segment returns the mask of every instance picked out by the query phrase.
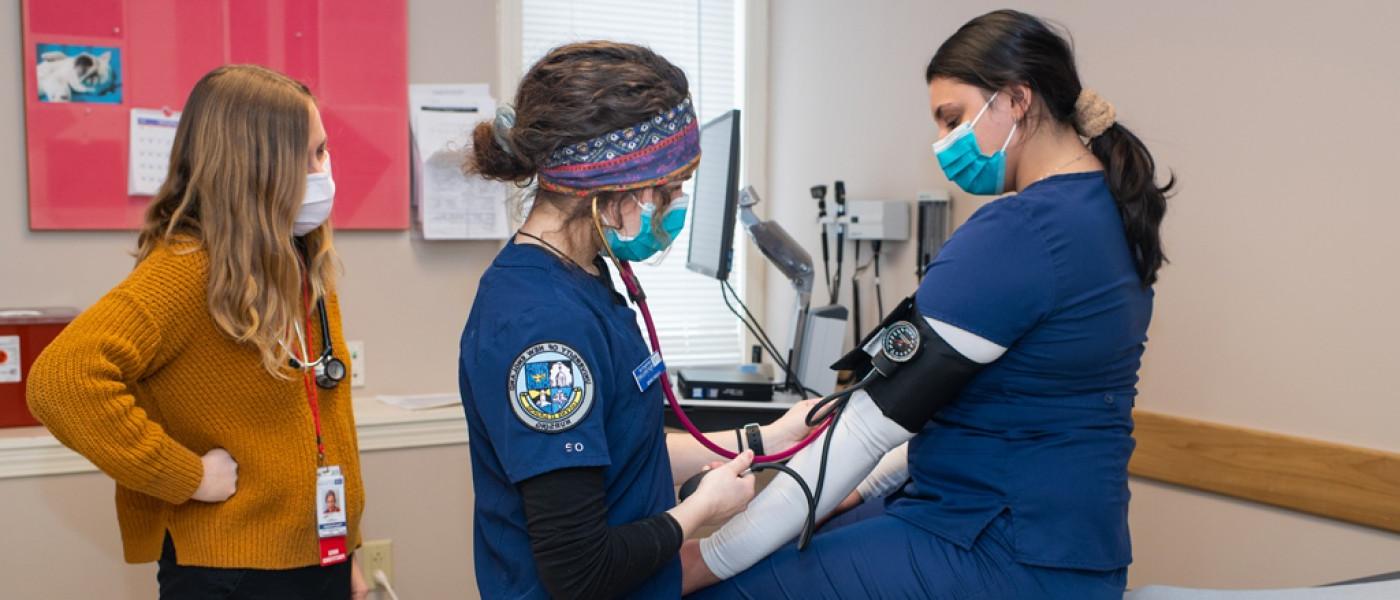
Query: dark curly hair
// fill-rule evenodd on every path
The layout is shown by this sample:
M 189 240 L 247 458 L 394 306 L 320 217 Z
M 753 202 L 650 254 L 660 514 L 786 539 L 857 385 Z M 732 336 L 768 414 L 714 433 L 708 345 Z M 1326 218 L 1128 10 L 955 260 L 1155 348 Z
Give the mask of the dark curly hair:
M 466 165 L 467 171 L 489 179 L 509 182 L 522 187 L 529 186 L 554 150 L 638 123 L 681 103 L 689 96 L 688 79 L 681 69 L 644 46 L 606 41 L 586 41 L 556 47 L 533 65 L 522 79 L 514 100 L 515 124 L 507 130 L 498 132 L 493 121 L 479 123 L 473 133 L 473 148 Z M 540 190 L 535 199 L 553 204 L 572 219 L 589 215 L 590 203 Z M 598 195 L 600 209 L 614 205 L 626 193 L 607 193 Z

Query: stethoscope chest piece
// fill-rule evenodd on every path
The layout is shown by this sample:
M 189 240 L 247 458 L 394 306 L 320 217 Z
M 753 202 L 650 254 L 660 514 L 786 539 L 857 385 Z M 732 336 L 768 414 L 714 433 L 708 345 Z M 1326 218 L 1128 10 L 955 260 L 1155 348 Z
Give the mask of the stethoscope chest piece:
M 330 390 L 336 388 L 340 382 L 344 380 L 347 370 L 343 361 L 331 355 L 322 364 L 315 366 L 315 378 L 317 386 L 323 389 Z
M 313 362 L 303 362 L 293 355 L 289 362 L 292 368 L 298 370 L 311 370 L 316 384 L 320 388 L 328 390 L 335 389 L 345 378 L 347 374 L 347 368 L 344 362 L 335 356 L 330 335 L 329 323 L 323 298 L 316 302 L 320 324 L 323 350 L 320 356 Z M 295 327 L 303 358 L 309 354 L 304 336 L 299 326 Z M 284 342 L 283 347 L 288 348 Z

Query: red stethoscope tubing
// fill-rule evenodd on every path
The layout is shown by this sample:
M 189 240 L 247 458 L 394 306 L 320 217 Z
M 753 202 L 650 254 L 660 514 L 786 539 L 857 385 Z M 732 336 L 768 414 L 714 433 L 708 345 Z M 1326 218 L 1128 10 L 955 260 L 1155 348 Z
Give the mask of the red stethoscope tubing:
M 728 459 L 734 459 L 738 454 L 726 449 L 709 439 L 687 416 L 676 397 L 667 373 L 663 370 L 660 376 L 664 394 L 673 413 L 685 429 L 702 445 L 711 451 Z M 631 297 L 640 310 L 646 325 L 650 346 L 656 354 L 661 355 L 659 341 L 652 317 L 638 281 L 628 262 L 618 261 L 621 277 Z M 789 458 L 818 439 L 831 422 L 831 418 L 827 417 L 823 422 L 812 430 L 809 435 L 789 448 L 775 454 L 754 456 L 754 463 L 779 462 Z

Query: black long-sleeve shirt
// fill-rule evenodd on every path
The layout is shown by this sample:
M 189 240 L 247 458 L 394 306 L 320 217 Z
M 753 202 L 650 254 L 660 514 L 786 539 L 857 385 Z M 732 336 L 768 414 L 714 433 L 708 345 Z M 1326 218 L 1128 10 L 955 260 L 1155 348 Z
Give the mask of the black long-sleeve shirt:
M 555 599 L 597 599 L 618 597 L 635 588 L 676 557 L 684 538 L 683 530 L 677 521 L 666 512 L 612 528 L 607 521 L 604 471 L 600 468 L 569 468 L 550 472 L 522 481 L 517 486 L 523 499 L 527 530 L 538 573 L 546 590 Z

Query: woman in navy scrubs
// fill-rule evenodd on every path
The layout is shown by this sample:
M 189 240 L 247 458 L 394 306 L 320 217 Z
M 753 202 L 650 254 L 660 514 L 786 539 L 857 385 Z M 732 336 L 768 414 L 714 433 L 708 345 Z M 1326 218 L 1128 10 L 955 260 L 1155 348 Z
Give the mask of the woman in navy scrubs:
M 586 42 L 553 49 L 525 74 L 514 104 L 475 130 L 469 170 L 486 177 L 526 185 L 539 182 L 527 220 L 482 276 L 461 343 L 460 388 L 468 422 L 476 502 L 475 557 L 479 591 L 486 598 L 676 598 L 680 596 L 679 547 L 703 525 L 721 523 L 753 498 L 753 478 L 744 473 L 755 454 L 730 435 L 739 458 L 724 464 L 688 436 L 663 432 L 663 396 L 633 312 L 612 284 L 605 255 L 616 261 L 643 261 L 664 250 L 684 224 L 686 201 L 679 188 L 699 162 L 698 126 L 683 71 L 646 48 L 625 44 Z M 811 404 L 802 403 L 760 433 L 763 446 L 785 449 L 810 431 L 803 418 Z M 676 505 L 673 481 L 710 468 L 694 495 Z
M 1131 558 L 1127 521 L 1127 465 L 1134 446 L 1131 414 L 1158 270 L 1164 262 L 1158 231 L 1171 183 L 1158 187 L 1151 153 L 1116 117 L 1112 106 L 1080 83 L 1069 43 L 1033 15 L 997 10 L 968 22 L 940 47 L 925 72 L 939 139 L 933 150 L 948 179 L 973 195 L 1009 195 L 986 204 L 958 229 L 931 265 L 913 300 L 919 314 L 937 335 L 978 369 L 931 418 L 902 430 L 856 393 L 842 420 L 861 427 L 834 431 L 823 513 L 856 488 L 843 507 L 888 494 L 883 513 L 824 531 L 800 554 L 791 544 L 763 557 L 792 538 L 800 524 L 772 525 L 799 510 L 765 498 L 786 483 L 780 478 L 716 535 L 685 548 L 687 590 L 725 579 L 697 595 L 704 598 L 876 597 L 1121 599 Z M 801 453 L 791 463 L 812 473 L 815 461 Z M 909 439 L 882 462 L 879 454 Z M 863 442 L 853 451 L 842 445 L 851 439 Z

